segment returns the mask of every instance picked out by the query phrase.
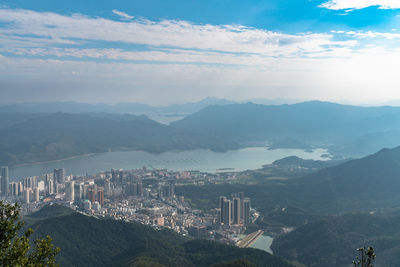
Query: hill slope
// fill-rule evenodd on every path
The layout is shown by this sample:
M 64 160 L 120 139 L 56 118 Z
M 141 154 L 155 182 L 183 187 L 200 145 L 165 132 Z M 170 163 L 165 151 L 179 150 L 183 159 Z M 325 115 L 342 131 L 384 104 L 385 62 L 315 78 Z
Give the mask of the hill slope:
M 356 248 L 366 246 L 370 246 L 374 247 L 377 254 L 375 267 L 391 267 L 400 266 L 400 260 L 399 256 L 400 248 L 400 217 L 382 217 L 374 215 L 362 214 L 349 214 L 315 222 L 305 225 L 288 234 L 281 236 L 274 240 L 272 247 L 274 254 L 293 260 L 301 262 L 311 267 L 326 266 L 326 267 L 345 266 L 349 266 L 352 261 L 357 255 Z
M 324 102 L 313 101 L 290 105 L 258 105 L 250 103 L 219 106 L 210 106 L 179 121 L 170 124 L 177 128 L 212 134 L 216 136 L 223 136 L 228 139 L 241 142 L 258 141 L 268 141 L 281 147 L 296 145 L 302 149 L 308 145 L 338 145 L 347 143 L 360 137 L 369 138 L 368 134 L 379 132 L 386 132 L 400 129 L 400 107 L 364 107 L 350 106 Z M 373 151 L 356 151 L 348 143 L 343 152 L 356 154 L 368 152 L 373 154 Z M 374 141 L 373 135 L 368 140 Z M 384 141 L 379 145 L 385 145 Z
M 61 248 L 61 252 L 57 257 L 58 262 L 63 266 L 148 266 L 144 264 L 154 264 L 150 266 L 207 266 L 239 259 L 246 259 L 256 266 L 287 267 L 291 266 L 280 259 L 263 251 L 254 249 L 242 249 L 206 240 L 192 240 L 178 235 L 168 230 L 156 231 L 150 227 L 139 224 L 119 221 L 98 219 L 75 213 L 65 215 L 65 210 L 58 211 L 58 206 L 48 208 L 44 207 L 49 211 L 43 211 L 38 215 L 34 215 L 34 222 L 30 225 L 34 230 L 37 236 L 51 235 L 55 244 Z M 37 221 L 41 214 L 45 214 L 45 219 Z M 49 217 L 49 213 L 55 213 L 54 217 Z
M 109 150 L 134 149 L 157 153 L 170 150 L 206 148 L 221 151 L 238 146 L 234 143 L 202 134 L 197 134 L 160 124 L 145 117 L 129 115 L 89 115 L 56 113 L 31 118 L 6 128 L 0 130 L 0 164 L 5 165 L 52 160 L 89 153 L 105 152 Z

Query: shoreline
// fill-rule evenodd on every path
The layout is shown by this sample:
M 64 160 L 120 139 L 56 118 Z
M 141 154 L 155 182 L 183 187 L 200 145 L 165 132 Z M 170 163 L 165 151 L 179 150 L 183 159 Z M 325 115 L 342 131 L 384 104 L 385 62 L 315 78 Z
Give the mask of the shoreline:
M 105 152 L 101 152 L 99 153 L 89 153 L 80 155 L 72 156 L 70 157 L 53 160 L 36 162 L 28 163 L 24 163 L 13 165 L 12 168 L 17 167 L 31 166 L 44 164 L 57 162 L 74 159 L 82 157 L 86 157 L 95 155 L 104 153 Z

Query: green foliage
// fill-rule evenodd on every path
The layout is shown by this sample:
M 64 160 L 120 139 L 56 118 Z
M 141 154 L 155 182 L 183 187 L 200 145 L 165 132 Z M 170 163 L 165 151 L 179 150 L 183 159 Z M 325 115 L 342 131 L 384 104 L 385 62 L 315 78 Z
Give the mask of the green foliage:
M 105 114 L 90 115 L 54 113 L 34 117 L 0 130 L 0 165 L 9 165 L 21 163 L 55 160 L 84 154 L 106 152 L 110 150 L 141 150 L 153 153 L 158 153 L 178 149 L 182 150 L 203 148 L 217 151 L 238 148 L 236 143 L 219 138 L 185 131 L 161 124 L 144 117 L 129 115 L 127 119 L 122 115 L 109 116 Z M 104 131 L 105 127 L 109 130 Z
M 47 235 L 45 239 L 38 238 L 34 241 L 35 245 L 33 249 L 31 250 L 29 237 L 33 234 L 33 230 L 29 228 L 22 236 L 19 236 L 19 232 L 23 226 L 23 222 L 19 220 L 19 205 L 13 205 L 0 201 L 0 266 L 58 266 L 55 261 L 55 257 L 59 251 L 59 248 L 55 248 L 52 243 L 52 239 Z
M 211 267 L 254 267 L 254 265 L 250 262 L 246 260 L 237 260 L 229 262 L 214 265 Z
M 373 247 L 367 247 L 369 248 L 363 247 L 359 248 L 357 250 L 359 253 L 359 257 L 358 255 L 354 261 L 353 260 L 354 267 L 372 267 L 376 257 L 375 251 Z
M 90 217 L 76 213 L 62 215 L 56 210 L 58 206 L 53 206 L 51 211 L 42 211 L 41 214 L 46 214 L 46 218 L 40 221 L 36 220 L 31 226 L 37 234 L 50 234 L 54 239 L 54 243 L 63 248 L 57 256 L 57 261 L 63 266 L 142 266 L 166 267 L 183 266 L 187 267 L 206 266 L 238 259 L 245 259 L 249 261 L 255 266 L 272 267 L 287 267 L 291 266 L 282 260 L 263 251 L 249 248 L 244 249 L 206 240 L 193 240 L 179 235 L 169 230 L 155 230 L 148 226 L 136 223 L 129 223 L 120 221 Z M 52 211 L 56 217 L 49 217 Z M 39 217 L 34 215 L 37 220 Z
M 310 223 L 275 239 L 272 246 L 275 255 L 285 258 L 289 260 L 301 262 L 310 267 L 327 266 L 325 267 L 344 266 L 348 266 L 354 260 L 354 247 L 361 247 L 366 243 L 372 245 L 378 253 L 375 266 L 393 267 L 400 266 L 400 231 L 398 226 L 400 225 L 400 215 L 388 216 L 364 214 L 346 214 L 348 215 L 335 216 L 316 222 Z

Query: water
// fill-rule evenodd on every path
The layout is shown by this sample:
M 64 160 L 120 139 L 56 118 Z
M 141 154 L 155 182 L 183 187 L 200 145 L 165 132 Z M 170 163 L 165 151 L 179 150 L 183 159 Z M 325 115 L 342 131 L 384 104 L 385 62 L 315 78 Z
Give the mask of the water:
M 269 164 L 278 159 L 289 156 L 297 156 L 305 159 L 326 160 L 322 155 L 328 152 L 323 149 L 318 149 L 308 152 L 298 149 L 281 149 L 269 150 L 265 147 L 251 147 L 222 153 L 208 150 L 172 151 L 159 154 L 153 154 L 141 151 L 130 151 L 110 152 L 45 163 L 15 167 L 11 167 L 9 171 L 10 180 L 15 180 L 24 177 L 41 175 L 45 173 L 50 173 L 56 168 L 65 168 L 67 173 L 77 175 L 93 174 L 113 168 L 120 169 L 132 169 L 150 165 L 156 168 L 164 168 L 181 171 L 186 170 L 198 170 L 206 172 L 214 172 L 220 168 L 234 168 L 235 171 L 240 171 L 248 169 L 256 169 L 265 164 Z
M 273 254 L 272 249 L 271 251 L 271 247 L 273 240 L 273 238 L 269 236 L 263 235 L 264 236 L 260 236 L 250 247 L 260 249 L 270 253 Z

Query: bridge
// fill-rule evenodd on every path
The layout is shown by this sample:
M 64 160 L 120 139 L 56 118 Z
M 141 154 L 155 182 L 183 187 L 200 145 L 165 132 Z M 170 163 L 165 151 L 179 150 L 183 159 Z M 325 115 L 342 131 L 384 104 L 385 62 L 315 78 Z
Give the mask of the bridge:
M 248 235 L 244 238 L 242 240 L 238 241 L 236 245 L 241 248 L 245 248 L 249 247 L 260 237 L 264 234 L 264 231 L 260 230 L 257 231 L 252 233 Z

